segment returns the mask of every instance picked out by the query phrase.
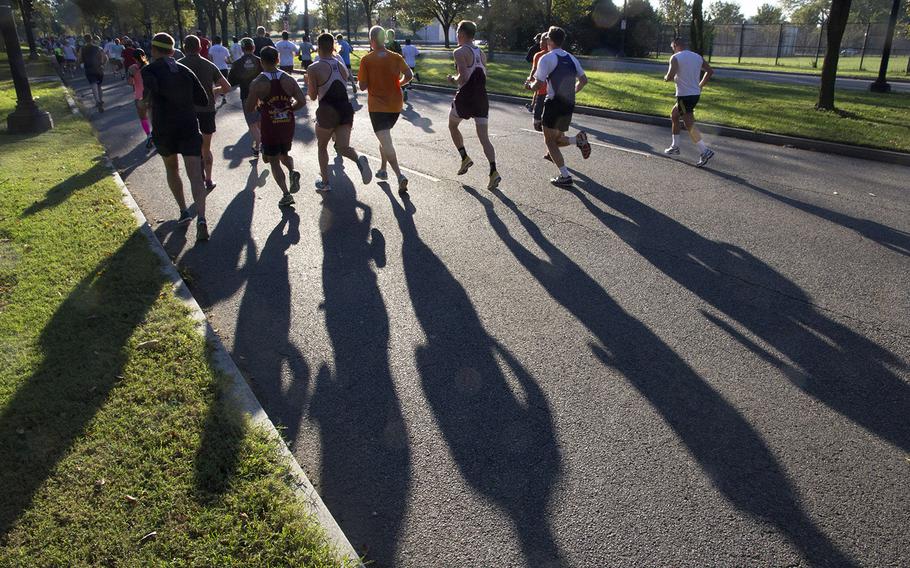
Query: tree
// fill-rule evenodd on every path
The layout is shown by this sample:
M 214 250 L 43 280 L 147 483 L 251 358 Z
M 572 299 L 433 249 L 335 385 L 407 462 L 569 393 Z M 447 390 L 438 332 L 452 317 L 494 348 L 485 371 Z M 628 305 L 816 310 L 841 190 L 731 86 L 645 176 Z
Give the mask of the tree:
M 34 5 L 32 0 L 17 0 L 17 2 L 25 31 L 26 38 L 30 51 L 30 58 L 34 59 L 39 56 L 37 46 L 34 35 L 34 25 L 33 21 Z
M 831 6 L 831 0 L 782 0 L 781 5 L 789 17 L 791 23 L 799 25 L 822 25 L 827 19 L 829 10 Z
M 842 38 L 850 15 L 851 0 L 832 0 L 827 20 L 827 48 L 823 65 L 818 100 L 816 104 L 816 110 L 834 110 L 834 99 L 836 76 Z
M 663 22 L 673 26 L 675 35 L 679 36 L 679 31 L 683 23 L 687 21 L 691 18 L 691 6 L 683 0 L 660 0 L 659 6 L 660 15 Z
M 762 25 L 779 24 L 783 22 L 783 12 L 780 7 L 765 3 L 758 7 L 756 14 L 752 19 L 753 23 Z
M 708 19 L 712 24 L 719 25 L 740 24 L 744 22 L 745 18 L 742 13 L 740 5 L 735 2 L 720 0 L 712 3 L 708 9 Z
M 422 17 L 430 20 L 435 19 L 442 25 L 445 42 L 445 47 L 450 48 L 449 30 L 456 21 L 474 4 L 474 0 L 424 0 L 413 2 L 413 13 L 415 17 Z M 361 0 L 365 2 L 368 0 Z
M 695 53 L 704 54 L 704 20 L 702 6 L 702 0 L 693 0 L 691 11 L 692 11 L 692 16 L 690 30 L 690 47 Z
M 382 0 L 359 0 L 364 12 L 366 19 L 367 23 L 367 27 L 370 28 L 373 26 L 373 22 L 372 18 L 373 12 Z
M 396 12 L 399 24 L 402 25 L 413 34 L 430 24 L 433 18 L 429 14 L 425 7 L 427 0 L 396 0 L 392 6 Z

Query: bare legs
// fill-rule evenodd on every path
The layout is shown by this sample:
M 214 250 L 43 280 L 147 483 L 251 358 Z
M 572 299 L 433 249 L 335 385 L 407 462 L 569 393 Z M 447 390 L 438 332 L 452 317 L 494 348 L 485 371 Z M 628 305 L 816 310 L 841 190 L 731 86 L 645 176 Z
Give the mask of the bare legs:
M 202 176 L 201 160 L 199 156 L 184 156 L 184 163 L 191 187 L 191 191 L 200 220 L 205 220 L 206 204 L 205 200 L 206 196 Z M 185 211 L 187 207 L 184 194 L 184 189 L 179 169 L 178 154 L 173 154 L 168 156 L 162 156 L 165 166 L 168 185 L 181 211 Z
M 321 177 L 324 183 L 329 184 L 328 167 L 328 152 L 327 148 L 330 141 L 334 138 L 339 154 L 357 163 L 359 156 L 355 150 L 350 145 L 351 125 L 342 125 L 333 130 L 324 129 L 317 126 L 316 130 L 318 146 L 318 157 Z
M 381 167 L 380 169 L 384 171 L 388 162 L 397 177 L 401 177 L 401 172 L 397 160 L 397 155 L 392 141 L 391 130 L 382 130 L 375 133 L 380 143 Z
M 546 145 L 553 162 L 557 167 L 562 168 L 565 166 L 565 161 L 560 148 L 565 147 L 570 145 L 570 141 L 566 136 L 564 132 L 554 129 L 544 127 L 544 132 Z
M 212 134 L 203 134 L 202 153 L 203 174 L 204 182 L 207 186 L 213 185 L 211 176 L 213 165 L 213 155 L 211 150 Z

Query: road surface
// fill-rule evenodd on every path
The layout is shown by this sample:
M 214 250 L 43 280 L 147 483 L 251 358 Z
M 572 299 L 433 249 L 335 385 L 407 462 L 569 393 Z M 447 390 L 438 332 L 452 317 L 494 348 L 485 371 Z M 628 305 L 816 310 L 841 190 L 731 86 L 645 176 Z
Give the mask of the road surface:
M 104 86 L 109 110 L 91 116 L 116 165 L 273 420 L 284 426 L 291 448 L 353 544 L 378 566 L 521 566 L 530 568 L 608 566 L 906 566 L 910 540 L 910 205 L 908 168 L 721 138 L 707 139 L 718 153 L 708 169 L 695 169 L 696 152 L 685 139 L 680 160 L 660 156 L 670 134 L 661 128 L 590 117 L 577 118 L 596 144 L 591 160 L 567 152 L 578 183 L 566 191 L 546 182 L 556 169 L 542 160 L 543 144 L 523 107 L 494 103 L 490 126 L 504 180 L 499 193 L 485 191 L 486 165 L 469 123 L 463 126 L 475 167 L 461 178 L 445 122 L 451 101 L 443 94 L 415 92 L 393 135 L 411 180 L 411 199 L 403 200 L 384 183 L 361 184 L 352 163 L 333 165 L 335 191 L 324 197 L 311 190 L 317 172 L 312 109 L 300 113 L 293 155 L 305 182 L 294 210 L 279 211 L 279 192 L 263 164 L 252 159 L 236 92 L 219 112 L 215 140 L 217 189 L 209 196 L 210 243 L 194 245 L 195 228 L 179 229 L 159 157 L 146 151 L 127 87 L 110 78 Z M 357 114 L 353 145 L 374 158 L 378 151 L 364 109 Z

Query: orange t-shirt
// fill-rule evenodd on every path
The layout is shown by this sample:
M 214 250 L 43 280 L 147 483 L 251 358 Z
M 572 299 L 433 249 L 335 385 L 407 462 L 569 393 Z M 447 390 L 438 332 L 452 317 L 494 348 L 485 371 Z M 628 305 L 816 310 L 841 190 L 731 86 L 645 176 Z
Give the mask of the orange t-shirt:
M 541 50 L 536 53 L 533 58 L 532 67 L 532 77 L 536 71 L 540 59 L 550 51 L 546 50 Z M 545 84 L 537 90 L 537 95 L 547 95 L 547 85 Z
M 401 112 L 403 105 L 403 98 L 400 83 L 401 75 L 410 69 L 402 57 L 396 53 L 384 50 L 371 52 L 361 58 L 358 76 L 358 80 L 367 84 L 368 94 L 368 112 L 387 112 L 396 113 Z

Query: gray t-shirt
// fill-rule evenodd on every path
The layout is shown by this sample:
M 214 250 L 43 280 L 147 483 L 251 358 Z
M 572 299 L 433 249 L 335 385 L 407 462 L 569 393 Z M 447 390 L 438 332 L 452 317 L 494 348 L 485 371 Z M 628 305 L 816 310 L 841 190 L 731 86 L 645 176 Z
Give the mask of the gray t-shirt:
M 215 112 L 215 99 L 213 93 L 213 85 L 219 82 L 222 77 L 220 70 L 210 61 L 196 54 L 189 54 L 179 61 L 179 62 L 189 68 L 196 76 L 208 95 L 209 103 L 207 106 L 195 107 L 195 112 Z

